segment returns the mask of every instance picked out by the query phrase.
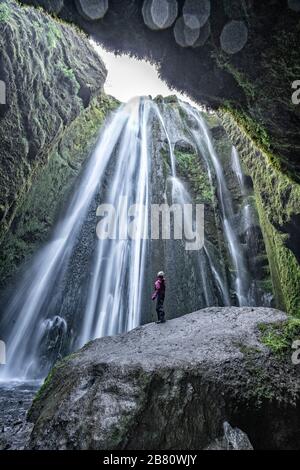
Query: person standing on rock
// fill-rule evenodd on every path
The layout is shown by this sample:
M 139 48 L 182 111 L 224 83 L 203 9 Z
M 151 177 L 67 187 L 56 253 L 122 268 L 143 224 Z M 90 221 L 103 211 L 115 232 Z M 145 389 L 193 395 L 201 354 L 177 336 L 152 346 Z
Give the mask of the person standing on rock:
M 165 292 L 166 287 L 165 276 L 164 272 L 160 271 L 161 272 L 158 272 L 154 287 L 155 287 L 155 291 L 152 296 L 152 298 L 153 302 L 156 298 L 156 310 L 158 318 L 157 324 L 158 323 L 163 323 L 166 321 L 165 318 L 164 306 Z

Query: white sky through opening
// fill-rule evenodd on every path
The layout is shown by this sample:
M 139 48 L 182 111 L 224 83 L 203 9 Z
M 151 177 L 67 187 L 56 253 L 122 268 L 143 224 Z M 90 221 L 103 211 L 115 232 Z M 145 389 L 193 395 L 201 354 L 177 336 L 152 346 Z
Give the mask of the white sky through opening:
M 174 90 L 170 89 L 168 85 L 159 77 L 156 67 L 143 60 L 139 60 L 126 55 L 117 55 L 105 49 L 91 40 L 93 46 L 99 54 L 105 64 L 108 71 L 108 76 L 104 88 L 105 93 L 113 96 L 122 102 L 127 102 L 132 98 L 138 96 L 146 96 L 151 95 L 153 99 L 158 95 L 166 96 L 175 95 L 180 99 L 197 107 L 197 104 L 186 96 Z

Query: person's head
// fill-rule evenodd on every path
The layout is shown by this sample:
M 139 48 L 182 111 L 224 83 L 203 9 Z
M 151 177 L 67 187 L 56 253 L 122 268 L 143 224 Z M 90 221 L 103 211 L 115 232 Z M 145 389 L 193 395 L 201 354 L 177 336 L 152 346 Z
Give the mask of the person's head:
M 158 278 L 164 278 L 165 275 L 163 271 L 159 271 L 157 275 Z

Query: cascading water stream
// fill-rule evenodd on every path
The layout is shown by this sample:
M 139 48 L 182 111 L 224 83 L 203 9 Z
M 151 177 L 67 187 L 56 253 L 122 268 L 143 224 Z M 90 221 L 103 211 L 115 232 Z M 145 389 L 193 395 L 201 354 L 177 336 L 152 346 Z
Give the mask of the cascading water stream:
M 214 305 L 214 298 L 211 293 L 208 282 L 211 273 L 212 273 L 224 305 L 230 305 L 230 299 L 228 289 L 211 257 L 209 255 L 209 251 L 204 244 L 203 250 L 200 250 L 197 255 L 197 263 L 204 292 L 205 306 L 209 306 Z M 177 175 L 176 168 L 176 159 L 173 146 L 166 125 L 157 105 L 156 108 L 156 112 L 165 134 L 167 140 L 170 158 L 172 177 L 172 204 L 180 204 L 182 207 L 186 204 L 191 204 L 192 200 L 190 195 Z M 189 234 L 193 232 L 193 227 L 189 226 L 190 222 L 188 218 L 185 217 L 184 222 L 187 226 Z M 163 107 L 165 111 L 165 106 L 163 103 Z
M 183 182 L 177 175 L 174 145 L 176 130 L 168 120 L 166 108 L 160 109 L 157 104 L 146 98 L 137 98 L 120 107 L 103 129 L 93 153 L 87 162 L 67 209 L 57 225 L 49 242 L 35 256 L 31 265 L 27 270 L 7 308 L 4 323 L 8 366 L 3 369 L 1 378 L 28 378 L 44 376 L 56 360 L 95 338 L 128 331 L 141 324 L 141 309 L 147 293 L 144 279 L 149 277 L 150 266 L 146 277 L 145 267 L 152 254 L 149 239 L 149 219 L 148 209 L 152 201 L 152 184 L 166 185 L 164 202 L 168 202 L 167 187 L 171 188 L 170 203 L 183 206 L 194 202 Z M 224 231 L 229 253 L 236 273 L 236 290 L 240 306 L 249 303 L 249 282 L 242 249 L 234 232 L 234 216 L 231 196 L 226 184 L 224 173 L 203 120 L 198 112 L 181 102 L 182 108 L 197 122 L 198 128 L 188 130 L 196 147 L 206 163 L 209 180 L 213 189 L 215 173 L 218 187 L 218 195 Z M 203 249 L 192 253 L 184 252 L 182 239 L 177 247 L 172 239 L 168 253 L 172 266 L 177 253 L 180 267 L 188 259 L 186 269 L 193 269 L 193 279 L 196 294 L 192 305 L 198 308 L 219 304 L 230 305 L 229 287 L 223 272 L 223 263 L 218 261 L 219 251 L 207 239 Z M 156 183 L 152 166 L 153 157 L 152 152 L 157 119 L 160 124 L 160 132 L 166 139 L 170 161 L 170 172 Z M 78 246 L 85 243 L 85 229 L 92 232 L 87 244 L 88 257 L 84 258 L 84 276 L 73 283 L 73 261 L 80 271 L 82 258 Z M 110 220 L 102 210 L 98 211 L 103 203 L 112 207 L 116 216 L 112 224 L 114 236 L 106 238 L 99 237 L 99 227 L 106 227 Z M 188 233 L 194 233 L 193 224 L 183 210 L 184 222 Z M 241 170 L 238 166 L 238 155 L 233 154 L 237 178 L 244 184 Z M 135 236 L 128 237 L 127 230 L 129 226 L 133 229 Z M 173 284 L 176 284 L 178 271 L 174 268 Z M 79 309 L 74 308 L 74 299 L 80 303 Z M 160 245 L 159 257 L 166 254 Z M 251 209 L 245 205 L 245 218 Z M 164 147 L 157 138 L 157 148 Z M 128 208 L 135 208 L 135 213 L 128 213 Z M 196 292 L 201 282 L 201 295 Z M 134 224 L 129 223 L 134 216 Z M 72 287 L 69 293 L 69 283 Z
M 235 232 L 234 221 L 234 213 L 232 205 L 232 198 L 227 186 L 226 181 L 222 167 L 215 150 L 205 122 L 200 113 L 193 108 L 187 107 L 186 103 L 180 103 L 186 113 L 194 118 L 198 125 L 198 130 L 192 129 L 191 131 L 194 137 L 195 142 L 199 150 L 207 162 L 207 167 L 212 166 L 217 179 L 219 200 L 222 217 L 223 229 L 224 235 L 227 241 L 228 249 L 236 275 L 235 278 L 235 288 L 239 306 L 244 306 L 252 303 L 249 297 L 250 281 L 245 258 L 243 248 L 239 242 Z M 210 179 L 213 177 L 209 171 L 209 173 Z
M 246 190 L 244 182 L 244 177 L 240 162 L 238 153 L 236 148 L 234 147 L 233 146 L 231 155 L 232 159 L 232 168 L 237 177 L 242 194 L 242 195 L 246 195 Z
M 6 311 L 5 320 L 9 330 L 6 341 L 8 346 L 7 357 L 7 366 L 2 372 L 2 378 L 25 377 L 39 375 L 39 350 L 42 341 L 48 333 L 47 303 L 54 295 L 66 272 L 70 258 L 78 240 L 78 236 L 92 201 L 103 179 L 107 167 L 116 149 L 118 142 L 122 139 L 119 155 L 118 174 L 114 181 L 110 202 L 115 204 L 117 195 L 124 194 L 139 203 L 148 204 L 148 186 L 147 123 L 152 103 L 148 100 L 135 99 L 126 105 L 122 105 L 105 127 L 89 160 L 64 216 L 58 224 L 48 244 L 39 251 L 18 287 L 18 291 L 9 304 Z M 90 295 L 79 339 L 79 345 L 98 335 L 114 333 L 131 329 L 139 323 L 139 313 L 141 284 L 145 253 L 145 245 L 143 241 L 137 242 L 133 241 L 131 247 L 122 240 L 111 244 L 107 253 L 111 258 L 105 270 L 103 266 L 104 259 L 102 255 L 107 248 L 106 241 L 98 243 L 95 265 L 96 273 L 90 285 Z M 141 230 L 146 230 L 145 216 L 138 216 L 137 230 L 141 236 Z M 129 291 L 125 309 L 120 308 L 121 296 L 124 292 L 124 287 Z M 135 177 L 137 184 L 136 190 L 130 192 L 129 183 L 133 189 L 132 180 L 136 164 L 137 170 Z M 97 299 L 100 291 L 98 282 L 102 282 L 102 298 L 100 305 Z M 131 257 L 133 261 L 129 269 L 123 267 Z M 124 272 L 128 269 L 127 283 L 126 287 Z M 65 331 L 64 319 L 60 319 L 64 333 Z M 94 323 L 97 316 L 99 316 L 96 327 Z M 126 309 L 126 318 L 121 317 Z M 102 312 L 108 313 L 105 320 Z M 114 282 L 114 294 L 111 288 Z M 120 289 L 120 294 L 114 296 Z
M 142 206 L 149 208 L 149 167 L 148 144 L 148 121 L 152 106 L 151 101 L 145 101 L 142 105 L 142 111 L 137 103 L 130 117 L 120 144 L 120 152 L 108 196 L 107 202 L 115 208 L 117 214 L 122 214 L 121 230 L 126 226 L 127 206 L 140 205 L 135 221 L 136 225 L 136 240 L 126 239 L 126 234 L 113 240 L 98 240 L 93 270 L 94 274 L 89 290 L 88 301 L 82 333 L 80 337 L 80 344 L 83 344 L 90 339 L 107 335 L 112 335 L 132 329 L 140 324 L 140 314 L 143 272 L 147 246 L 148 224 L 148 218 L 147 211 L 143 211 Z

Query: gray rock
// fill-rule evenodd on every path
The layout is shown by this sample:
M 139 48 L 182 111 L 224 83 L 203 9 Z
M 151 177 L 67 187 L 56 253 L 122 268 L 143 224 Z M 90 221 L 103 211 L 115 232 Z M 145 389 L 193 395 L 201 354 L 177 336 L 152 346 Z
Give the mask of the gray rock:
M 185 140 L 181 139 L 175 143 L 174 149 L 182 152 L 189 153 L 196 153 L 196 150 L 194 146 L 189 142 Z
M 220 438 L 217 439 L 208 446 L 205 450 L 253 450 L 252 445 L 248 437 L 244 432 L 237 428 L 232 428 L 228 422 L 224 422 L 223 427 L 224 431 L 224 435 Z
M 57 365 L 40 391 L 29 413 L 29 420 L 35 423 L 28 448 L 38 449 L 205 449 L 215 440 L 224 436 L 223 422 L 227 421 L 247 434 L 254 448 L 299 448 L 299 395 L 300 391 L 299 370 L 291 362 L 276 359 L 260 341 L 259 323 L 284 322 L 286 314 L 276 310 L 264 308 L 227 308 L 210 308 L 169 321 L 164 325 L 148 324 L 120 336 L 102 338 L 89 343 L 81 350 Z

